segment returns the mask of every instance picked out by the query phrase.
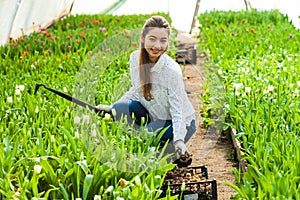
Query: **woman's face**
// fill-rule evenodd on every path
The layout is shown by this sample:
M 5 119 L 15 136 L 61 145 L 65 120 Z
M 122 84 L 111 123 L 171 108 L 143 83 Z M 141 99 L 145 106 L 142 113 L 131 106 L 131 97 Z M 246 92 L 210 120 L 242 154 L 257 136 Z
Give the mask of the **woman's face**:
M 169 35 L 168 34 L 168 30 L 164 28 L 160 28 L 154 27 L 155 28 L 151 28 L 144 38 L 144 44 L 145 48 L 149 55 L 150 61 L 154 63 L 157 61 L 161 54 L 162 55 L 164 53 L 168 46 Z

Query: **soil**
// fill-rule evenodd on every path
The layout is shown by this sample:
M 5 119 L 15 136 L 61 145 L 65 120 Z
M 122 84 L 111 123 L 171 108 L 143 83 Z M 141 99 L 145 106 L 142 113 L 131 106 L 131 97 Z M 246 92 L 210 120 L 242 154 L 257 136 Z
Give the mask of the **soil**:
M 215 179 L 217 180 L 217 184 L 218 200 L 228 200 L 232 195 L 236 193 L 234 189 L 224 183 L 227 182 L 235 183 L 235 178 L 232 172 L 232 168 L 238 166 L 237 162 L 234 158 L 234 149 L 230 135 L 223 133 L 216 133 L 217 137 L 209 138 L 210 133 L 209 133 L 207 128 L 203 127 L 202 123 L 203 119 L 201 118 L 200 113 L 202 108 L 201 101 L 197 95 L 203 94 L 202 86 L 205 85 L 205 74 L 203 64 L 204 58 L 197 53 L 197 60 L 196 64 L 181 64 L 187 93 L 197 113 L 197 130 L 193 137 L 187 142 L 187 147 L 192 155 L 193 161 L 191 166 L 207 166 L 208 170 L 208 177 L 210 180 Z M 179 32 L 176 39 L 180 44 L 187 45 L 192 45 L 196 43 L 196 41 L 193 36 L 187 33 Z

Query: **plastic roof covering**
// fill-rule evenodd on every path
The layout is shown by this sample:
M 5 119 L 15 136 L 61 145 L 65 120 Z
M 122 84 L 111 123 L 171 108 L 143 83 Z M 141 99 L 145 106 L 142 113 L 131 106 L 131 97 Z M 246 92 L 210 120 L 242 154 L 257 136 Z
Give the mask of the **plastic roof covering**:
M 48 27 L 55 20 L 57 20 L 66 15 L 70 14 L 74 15 L 79 14 L 93 14 L 100 13 L 104 10 L 118 1 L 119 0 L 0 0 L 0 45 L 5 44 L 9 39 L 9 37 L 16 38 L 24 34 L 28 34 L 35 30 L 37 30 L 41 27 Z M 179 30 L 186 31 L 190 31 L 197 0 L 125 0 L 125 2 L 115 10 L 114 9 L 112 14 L 118 15 L 129 14 L 141 14 L 157 12 L 169 12 L 172 19 L 173 26 Z M 290 19 L 297 28 L 300 28 L 300 0 L 249 0 L 252 7 L 261 10 L 266 10 L 277 9 L 282 13 L 288 15 Z M 201 0 L 198 14 L 213 10 L 236 10 L 234 11 L 245 9 L 244 0 L 228 0 L 224 1 L 216 0 Z
M 16 38 L 20 37 L 23 34 L 28 34 L 35 30 L 37 30 L 41 27 L 48 27 L 53 21 L 58 19 L 68 14 L 73 4 L 74 0 L 0 0 L 0 45 L 5 44 L 9 39 L 9 37 Z
M 186 31 L 190 31 L 191 23 L 192 25 L 193 16 L 196 5 L 197 0 L 127 0 L 120 8 L 112 13 L 117 15 L 128 14 L 136 14 L 151 13 L 160 11 L 165 12 L 169 12 L 172 19 L 172 25 L 179 30 Z M 282 14 L 287 14 L 292 21 L 296 28 L 300 28 L 300 19 L 298 18 L 300 15 L 300 0 L 248 0 L 253 8 L 260 10 L 265 10 L 278 9 Z M 244 0 L 201 0 L 199 9 L 198 14 L 203 13 L 207 11 L 218 10 L 222 10 L 226 11 L 231 10 L 238 11 L 246 8 L 245 5 Z M 103 9 L 102 5 L 105 5 L 112 0 L 76 0 L 72 9 L 71 14 L 92 14 L 101 12 Z

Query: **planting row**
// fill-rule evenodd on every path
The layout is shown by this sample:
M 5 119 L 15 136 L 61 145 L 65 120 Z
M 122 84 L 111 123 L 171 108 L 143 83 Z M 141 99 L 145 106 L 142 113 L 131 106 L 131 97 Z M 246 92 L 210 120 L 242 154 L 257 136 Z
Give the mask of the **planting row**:
M 300 121 L 299 95 L 300 87 L 300 65 L 299 52 L 300 32 L 288 21 L 288 17 L 275 10 L 271 11 L 254 11 L 226 12 L 216 11 L 199 15 L 201 27 L 199 50 L 209 58 L 207 64 L 209 75 L 207 76 L 221 79 L 219 87 L 223 88 L 223 92 L 215 94 L 216 87 L 207 87 L 207 92 L 203 97 L 207 109 L 203 116 L 209 118 L 205 121 L 210 124 L 209 117 L 215 114 L 213 108 L 221 104 L 225 115 L 225 129 L 230 126 L 238 131 L 236 138 L 241 142 L 244 154 L 243 159 L 247 160 L 247 172 L 241 173 L 237 170 L 233 170 L 238 182 L 237 186 L 229 183 L 237 192 L 236 199 L 300 199 L 300 188 L 299 184 L 300 172 L 298 168 L 300 161 L 299 125 Z M 215 99 L 221 99 L 216 104 Z M 215 82 L 215 79 L 209 82 Z
M 151 15 L 135 15 L 123 16 L 101 15 L 80 15 L 68 17 L 46 28 L 41 27 L 39 31 L 19 38 L 11 38 L 8 44 L 0 48 L 1 61 L 0 65 L 1 75 L 0 99 L 1 103 L 0 122 L 1 139 L 0 150 L 0 199 L 26 199 L 30 198 L 49 199 L 157 199 L 160 195 L 165 173 L 175 166 L 168 163 L 168 158 L 158 148 L 158 138 L 149 135 L 145 132 L 138 133 L 129 127 L 113 121 L 108 115 L 103 119 L 86 109 L 81 108 L 62 98 L 42 88 L 34 95 L 35 84 L 39 83 L 73 96 L 93 105 L 101 103 L 109 104 L 119 98 L 127 89 L 130 83 L 128 75 L 128 61 L 130 53 L 138 48 L 139 32 L 144 22 Z M 166 17 L 165 13 L 157 13 Z

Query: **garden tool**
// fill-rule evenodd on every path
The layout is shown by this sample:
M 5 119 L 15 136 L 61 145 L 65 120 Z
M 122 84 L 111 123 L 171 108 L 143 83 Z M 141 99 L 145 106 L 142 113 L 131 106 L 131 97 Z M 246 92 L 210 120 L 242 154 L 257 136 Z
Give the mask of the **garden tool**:
M 76 104 L 89 109 L 95 112 L 101 116 L 104 116 L 106 113 L 111 114 L 112 114 L 112 110 L 104 109 L 106 108 L 101 109 L 101 107 L 96 107 L 89 104 L 59 91 L 55 90 L 45 86 L 44 84 L 36 84 L 34 92 L 34 94 L 36 94 L 39 88 L 42 87 L 43 87 L 48 90 Z M 187 151 L 186 153 L 182 155 L 173 162 L 175 165 L 176 163 L 178 167 L 188 167 L 192 162 L 192 154 L 189 154 Z M 178 153 L 177 151 L 176 153 Z
M 47 87 L 43 84 L 36 84 L 34 94 L 36 94 L 38 90 L 41 86 L 50 91 L 76 104 L 89 109 L 97 113 L 98 115 L 103 116 L 107 113 L 110 114 L 112 114 L 112 111 L 110 110 L 103 110 L 100 108 L 98 108 L 80 100 L 75 98 L 71 96 L 58 91 Z

